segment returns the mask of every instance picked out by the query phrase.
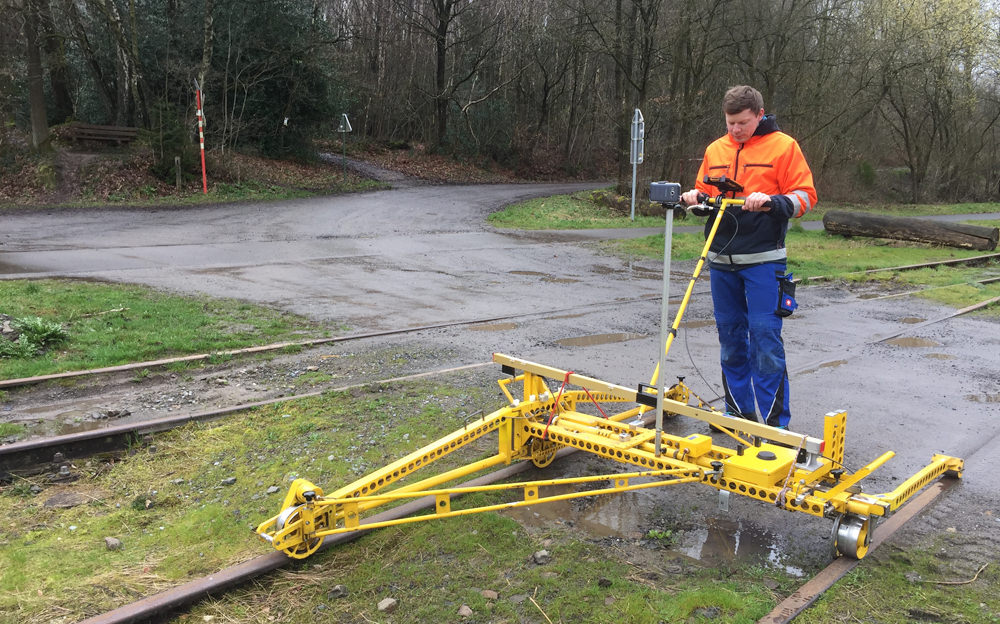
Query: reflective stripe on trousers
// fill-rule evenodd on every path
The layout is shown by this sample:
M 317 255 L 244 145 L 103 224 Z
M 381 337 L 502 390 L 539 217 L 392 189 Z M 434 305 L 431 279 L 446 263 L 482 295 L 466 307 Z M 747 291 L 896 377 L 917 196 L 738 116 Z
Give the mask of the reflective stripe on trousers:
M 775 313 L 778 301 L 778 282 L 776 277 L 785 273 L 786 263 L 764 263 L 733 271 L 711 268 L 711 289 L 720 344 L 720 355 L 727 411 L 755 420 L 758 408 L 768 425 L 787 427 L 790 420 L 789 397 L 789 385 L 783 343 L 781 337 L 782 319 Z

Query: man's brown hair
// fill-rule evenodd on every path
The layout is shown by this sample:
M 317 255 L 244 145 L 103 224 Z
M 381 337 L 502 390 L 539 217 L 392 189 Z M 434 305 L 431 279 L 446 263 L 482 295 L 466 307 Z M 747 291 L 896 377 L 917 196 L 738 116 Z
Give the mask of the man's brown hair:
M 723 100 L 723 109 L 725 114 L 737 114 L 748 109 L 755 115 L 763 108 L 763 98 L 759 91 L 752 87 L 744 85 L 731 87 L 725 94 Z

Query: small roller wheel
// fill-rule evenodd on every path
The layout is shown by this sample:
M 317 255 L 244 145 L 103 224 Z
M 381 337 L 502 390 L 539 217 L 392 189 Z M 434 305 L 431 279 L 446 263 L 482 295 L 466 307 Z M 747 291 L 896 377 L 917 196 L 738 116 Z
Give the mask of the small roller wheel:
M 321 545 L 323 541 L 323 537 L 317 537 L 313 538 L 300 540 L 292 546 L 282 549 L 285 554 L 293 558 L 305 558 L 314 553 Z M 301 518 L 300 510 L 305 505 L 299 505 L 294 507 L 290 507 L 281 512 L 275 522 L 275 533 L 280 532 L 287 526 L 300 522 Z M 313 527 L 312 531 L 325 529 L 325 526 L 318 526 L 326 522 L 320 522 L 319 518 L 325 518 L 325 516 L 320 516 L 317 520 L 317 526 Z M 299 530 L 304 532 L 304 527 Z
M 551 464 L 555 457 L 556 453 L 560 446 L 556 443 L 538 438 L 532 438 L 529 443 L 529 452 L 532 463 L 539 468 L 544 468 Z
M 870 546 L 874 528 L 871 518 L 850 515 L 839 517 L 834 526 L 834 534 L 836 549 L 838 553 L 851 558 L 861 560 L 867 553 Z

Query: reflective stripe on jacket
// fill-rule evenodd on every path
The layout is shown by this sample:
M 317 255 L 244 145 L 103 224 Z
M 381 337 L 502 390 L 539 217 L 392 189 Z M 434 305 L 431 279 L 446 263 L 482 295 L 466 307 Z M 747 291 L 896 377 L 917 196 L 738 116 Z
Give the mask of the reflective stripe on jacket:
M 813 208 L 817 200 L 812 174 L 799 146 L 793 138 L 779 131 L 774 115 L 765 115 L 753 136 L 744 143 L 738 143 L 727 134 L 708 146 L 699 171 L 695 188 L 714 197 L 720 191 L 702 182 L 706 175 L 716 177 L 724 175 L 743 185 L 744 191 L 734 197 L 744 197 L 753 192 L 761 192 L 771 196 L 773 207 L 766 212 L 746 212 L 737 207 L 727 209 L 711 248 L 708 260 L 717 266 L 726 265 L 731 269 L 742 265 L 785 260 L 786 256 L 784 240 L 789 218 L 800 217 Z M 710 218 L 706 226 L 706 235 L 713 222 Z

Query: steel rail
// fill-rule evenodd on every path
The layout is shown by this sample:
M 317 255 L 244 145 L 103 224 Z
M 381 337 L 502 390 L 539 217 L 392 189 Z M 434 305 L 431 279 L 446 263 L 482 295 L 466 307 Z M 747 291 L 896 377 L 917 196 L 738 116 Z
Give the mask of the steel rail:
M 77 624 L 133 624 L 167 616 L 192 605 L 209 596 L 217 595 L 281 568 L 293 565 L 296 560 L 275 551 L 152 595 L 83 620 Z M 840 556 L 775 607 L 770 614 L 759 620 L 757 624 L 786 624 L 807 608 L 837 581 L 862 561 Z M 955 483 L 952 479 L 935 483 L 879 526 L 869 552 L 874 550 Z M 362 520 L 359 531 L 327 536 L 319 551 L 357 539 L 369 531 L 365 526 L 402 518 L 435 506 L 437 500 L 432 496 L 426 496 Z M 489 485 L 523 472 L 532 466 L 531 462 L 523 461 L 484 476 L 465 482 L 464 486 L 472 488 Z M 564 448 L 557 452 L 556 459 L 575 453 L 578 449 Z M 647 423 L 652 419 L 648 417 L 643 420 Z
M 203 422 L 248 409 L 319 396 L 327 392 L 340 392 L 377 384 L 384 384 L 417 379 L 493 365 L 492 361 L 483 362 L 429 371 L 385 379 L 357 383 L 341 387 L 282 397 L 189 414 L 181 414 L 135 423 L 111 426 L 95 430 L 9 444 L 0 447 L 0 472 L 8 472 L 50 462 L 56 453 L 62 453 L 67 459 L 83 457 L 99 453 L 119 450 L 125 447 L 130 440 L 140 436 L 172 429 L 191 422 Z
M 1000 260 L 1000 253 L 991 253 L 972 257 L 898 266 L 856 271 L 841 275 L 821 276 L 813 276 L 804 278 L 800 281 L 827 281 L 835 279 L 839 279 L 847 275 L 865 275 L 888 271 L 901 271 L 952 265 L 985 262 L 992 259 Z
M 810 606 L 839 580 L 858 565 L 863 560 L 839 557 L 777 605 L 769 614 L 758 620 L 758 624 L 787 624 Z M 948 479 L 936 482 L 884 522 L 877 526 L 868 555 L 894 534 L 898 529 L 928 506 L 941 494 L 945 492 L 955 484 L 957 480 Z
M 260 556 L 201 578 L 192 580 L 176 587 L 117 608 L 111 611 L 82 620 L 79 624 L 130 624 L 147 621 L 155 617 L 161 617 L 193 604 L 210 595 L 216 595 L 280 568 L 291 565 L 295 560 L 278 551 L 273 551 L 269 554 Z M 362 526 L 402 518 L 436 505 L 434 496 L 427 496 L 367 518 L 361 521 Z M 487 485 L 520 473 L 534 465 L 529 461 L 522 461 L 487 475 L 468 481 L 464 485 L 471 487 Z M 319 551 L 356 539 L 369 531 L 362 528 L 355 532 L 329 536 L 320 547 Z M 568 455 L 576 449 L 564 449 L 557 453 L 557 457 Z
M 452 321 L 399 329 L 385 330 L 292 342 L 284 342 L 224 351 L 189 355 L 101 368 L 72 371 L 30 377 L 0 380 L 0 389 L 34 384 L 55 380 L 157 367 L 177 363 L 204 360 L 212 357 L 251 354 L 277 350 L 292 347 L 308 347 L 326 344 L 397 335 L 414 333 L 436 329 L 490 323 L 528 317 L 548 315 L 594 307 L 617 306 L 636 302 L 658 300 L 658 294 L 645 297 L 636 297 L 624 300 L 602 301 L 549 310 L 532 312 L 470 320 Z
M 206 421 L 244 410 L 294 400 L 318 396 L 325 392 L 334 392 L 352 389 L 376 383 L 386 383 L 410 380 L 433 375 L 490 365 L 492 361 L 413 374 L 389 379 L 361 382 L 347 386 L 232 406 L 215 410 L 166 417 L 132 424 L 112 426 L 91 431 L 29 441 L 0 446 L 0 472 L 48 462 L 58 451 L 67 457 L 79 457 L 119 449 L 125 445 L 130 436 L 143 435 L 171 429 L 193 421 Z M 898 337 L 915 329 L 942 322 L 1000 302 L 1000 297 L 993 297 L 934 319 L 906 327 L 899 331 L 861 344 L 860 346 L 876 344 Z M 843 358 L 839 356 L 806 363 L 788 371 L 793 375 L 813 370 L 825 363 Z M 722 398 L 719 394 L 713 398 L 703 400 L 710 405 Z M 850 348 L 840 354 L 849 356 Z M 398 330 L 394 333 L 401 333 L 409 330 Z
M 55 380 L 157 367 L 182 362 L 198 361 L 220 356 L 243 355 L 272 351 L 292 347 L 306 347 L 378 337 L 415 333 L 428 330 L 495 322 L 574 311 L 582 308 L 601 307 L 662 299 L 660 295 L 651 295 L 618 301 L 597 302 L 550 310 L 470 320 L 445 322 L 400 329 L 394 329 L 299 341 L 275 343 L 218 352 L 197 354 L 114 366 L 13 379 L 0 380 L 0 389 L 29 385 Z M 1000 257 L 999 253 L 969 258 L 867 270 L 848 274 L 868 274 L 897 270 L 909 270 L 981 261 Z M 891 297 L 915 294 L 948 286 L 935 286 L 887 296 Z M 836 276 L 814 276 L 803 278 L 799 281 L 829 281 Z M 1000 280 L 1000 278 L 991 278 L 974 282 L 982 285 Z

